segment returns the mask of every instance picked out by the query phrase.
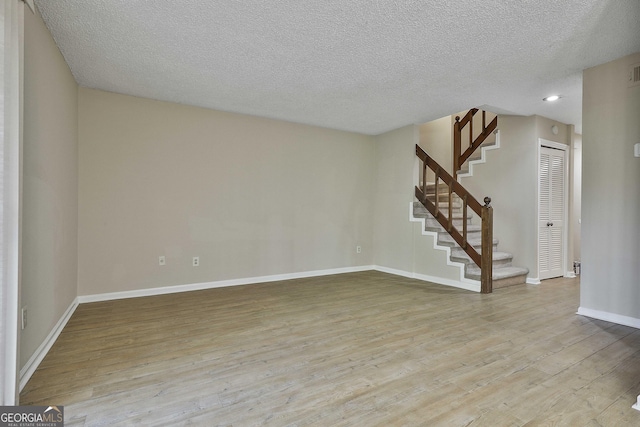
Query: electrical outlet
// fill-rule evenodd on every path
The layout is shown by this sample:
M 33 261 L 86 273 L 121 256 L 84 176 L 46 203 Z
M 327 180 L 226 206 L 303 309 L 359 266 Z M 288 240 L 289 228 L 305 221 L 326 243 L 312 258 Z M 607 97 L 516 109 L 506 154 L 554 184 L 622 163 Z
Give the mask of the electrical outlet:
M 22 308 L 21 313 L 22 330 L 24 330 L 27 326 L 27 308 L 26 306 Z
M 193 257 L 192 262 L 192 266 L 196 267 L 200 265 L 199 262 L 199 257 L 195 256 L 197 257 Z
M 159 256 L 159 265 L 162 266 L 166 265 L 166 260 L 165 256 Z
M 356 245 L 356 253 L 360 254 L 362 251 L 362 247 L 358 245 L 357 247 Z

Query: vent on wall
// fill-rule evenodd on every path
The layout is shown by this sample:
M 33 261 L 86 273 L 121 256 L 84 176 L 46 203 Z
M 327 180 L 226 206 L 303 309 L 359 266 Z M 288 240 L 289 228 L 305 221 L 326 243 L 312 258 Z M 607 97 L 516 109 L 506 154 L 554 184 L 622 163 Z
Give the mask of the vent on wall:
M 640 63 L 636 64 L 635 64 L 630 67 L 629 78 L 629 87 L 638 86 L 640 85 Z

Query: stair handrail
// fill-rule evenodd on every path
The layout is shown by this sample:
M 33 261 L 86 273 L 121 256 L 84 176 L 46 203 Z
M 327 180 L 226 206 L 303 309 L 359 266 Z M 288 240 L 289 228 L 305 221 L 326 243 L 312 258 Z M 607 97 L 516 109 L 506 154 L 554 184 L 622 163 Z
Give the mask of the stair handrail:
M 460 168 L 464 163 L 481 145 L 491 134 L 497 127 L 497 116 L 486 126 L 486 111 L 482 110 L 482 129 L 479 135 L 474 140 L 473 131 L 473 118 L 480 109 L 473 108 L 461 119 L 456 115 L 455 120 L 453 134 L 454 145 L 453 160 L 453 178 L 457 181 L 457 175 Z M 462 132 L 467 123 L 469 126 L 469 146 L 462 154 Z
M 490 205 L 491 200 L 488 196 L 484 198 L 484 205 L 482 205 L 459 183 L 416 143 L 416 154 L 422 163 L 422 184 L 415 187 L 415 196 L 427 210 L 445 229 L 481 270 L 481 293 L 492 293 L 493 243 L 493 209 Z M 468 244 L 467 233 L 468 207 L 481 217 L 481 252 L 477 251 L 472 245 Z M 463 201 L 463 220 L 462 232 L 455 227 L 452 214 L 453 200 L 454 193 Z M 439 189 L 440 179 L 448 188 L 448 199 L 446 203 L 448 208 L 448 215 L 444 215 L 440 210 Z M 427 196 L 427 169 L 433 170 L 435 177 L 434 187 L 435 191 L 435 201 L 431 202 Z

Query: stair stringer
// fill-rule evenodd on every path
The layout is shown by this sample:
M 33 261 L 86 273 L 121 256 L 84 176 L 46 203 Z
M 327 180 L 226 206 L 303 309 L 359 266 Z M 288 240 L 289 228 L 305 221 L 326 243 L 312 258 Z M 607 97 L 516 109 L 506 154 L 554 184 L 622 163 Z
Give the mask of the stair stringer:
M 493 150 L 500 148 L 500 133 L 499 129 L 495 131 L 495 143 L 487 146 L 480 146 L 481 154 L 480 159 L 474 160 L 468 162 L 468 172 L 460 172 L 456 175 L 460 178 L 464 178 L 473 176 L 473 169 L 476 164 L 481 164 L 486 163 L 486 157 L 488 151 Z
M 460 280 L 455 280 L 440 278 L 414 273 L 414 277 L 418 279 L 437 283 L 480 293 L 481 285 L 480 281 L 469 279 L 465 277 L 465 264 L 459 262 L 451 261 L 451 247 L 438 244 L 438 233 L 434 231 L 430 231 L 426 230 L 426 218 L 416 218 L 413 214 L 413 202 L 410 202 L 409 207 L 409 218 L 411 222 L 417 222 L 421 223 L 422 235 L 431 236 L 433 240 L 433 249 L 447 252 L 446 253 L 446 261 L 448 266 L 451 266 L 459 269 L 460 273 Z

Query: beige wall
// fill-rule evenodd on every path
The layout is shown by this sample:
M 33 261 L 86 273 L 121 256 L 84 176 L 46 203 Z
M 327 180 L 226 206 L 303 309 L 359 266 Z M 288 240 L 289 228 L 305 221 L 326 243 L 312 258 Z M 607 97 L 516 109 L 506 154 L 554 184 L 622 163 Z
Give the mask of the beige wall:
M 541 138 L 552 141 L 564 144 L 569 145 L 571 141 L 572 131 L 571 127 L 567 125 L 545 117 L 539 116 L 534 116 L 536 120 L 536 130 L 537 138 Z M 558 135 L 553 134 L 552 127 L 557 125 Z
M 530 272 L 529 277 L 537 277 L 537 231 L 536 227 L 537 185 L 537 147 L 536 120 L 535 116 L 526 117 L 499 115 L 498 126 L 500 133 L 500 149 L 488 151 L 486 163 L 474 167 L 473 176 L 460 178 L 460 182 L 480 201 L 486 196 L 491 197 L 494 210 L 494 237 L 499 239 L 499 250 L 514 254 L 513 264 L 529 268 Z
M 408 126 L 375 137 L 376 156 L 375 193 L 374 249 L 375 247 L 374 261 L 376 265 L 411 275 L 417 274 L 431 276 L 440 284 L 460 280 L 460 269 L 447 265 L 446 251 L 433 249 L 434 237 L 422 235 L 421 223 L 409 221 L 410 204 L 415 200 L 414 189 L 417 179 L 418 160 L 415 154 L 415 146 L 420 139 L 420 126 Z
M 633 145 L 640 142 L 640 86 L 628 87 L 630 65 L 640 63 L 640 52 L 612 62 L 585 70 L 583 76 L 583 132 L 582 249 L 581 308 L 635 318 L 638 325 L 640 321 L 640 190 L 640 159 L 633 156 Z
M 452 173 L 452 120 L 452 116 L 445 117 L 419 125 L 419 145 L 443 168 L 449 173 Z
M 28 310 L 28 325 L 21 335 L 20 367 L 24 366 L 76 297 L 77 273 L 77 98 L 77 86 L 63 58 L 39 15 L 26 11 L 25 15 L 24 100 L 23 229 L 21 300 Z
M 138 98 L 82 88 L 79 94 L 80 188 L 78 295 L 85 295 L 223 280 L 367 265 L 372 261 L 372 194 L 374 146 L 371 137 L 355 134 Z M 191 267 L 193 256 L 200 256 L 200 267 Z M 158 266 L 159 255 L 166 255 L 166 266 Z M 356 245 L 362 246 L 362 254 L 356 254 Z
M 373 260 L 376 265 L 408 272 L 412 272 L 413 264 L 413 243 L 416 235 L 413 224 L 409 223 L 409 203 L 413 201 L 415 154 L 415 145 L 418 141 L 418 126 L 407 126 L 375 137 L 375 192 L 376 196 L 374 210 L 373 242 L 375 251 Z

